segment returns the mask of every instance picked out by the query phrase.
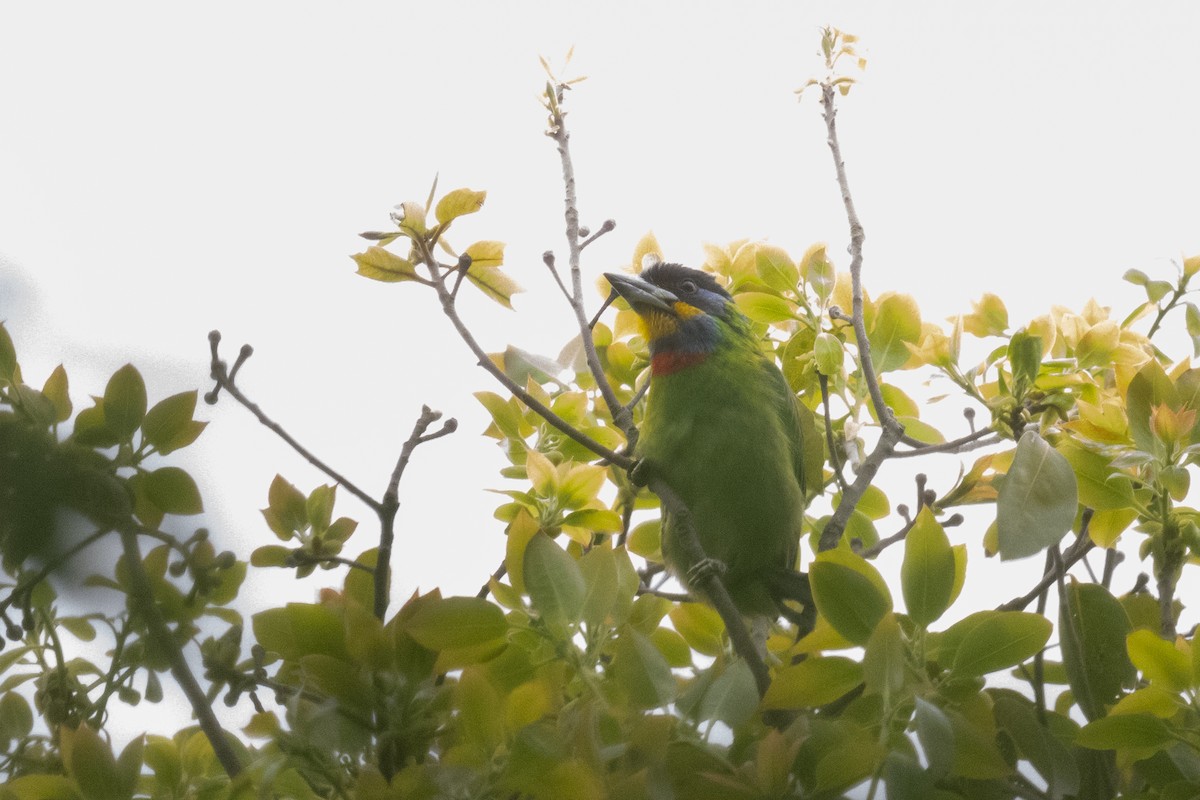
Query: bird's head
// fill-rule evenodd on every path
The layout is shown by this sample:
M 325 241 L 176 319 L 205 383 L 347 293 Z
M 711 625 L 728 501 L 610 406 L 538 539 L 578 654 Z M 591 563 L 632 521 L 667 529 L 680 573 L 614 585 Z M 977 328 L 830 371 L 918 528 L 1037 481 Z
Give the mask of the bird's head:
M 703 361 L 714 351 L 729 331 L 745 327 L 737 324 L 743 317 L 732 301 L 732 297 L 711 274 L 672 263 L 659 262 L 644 270 L 640 276 L 618 273 L 605 274 L 614 291 L 626 300 L 638 315 L 650 348 L 652 375 L 664 375 Z

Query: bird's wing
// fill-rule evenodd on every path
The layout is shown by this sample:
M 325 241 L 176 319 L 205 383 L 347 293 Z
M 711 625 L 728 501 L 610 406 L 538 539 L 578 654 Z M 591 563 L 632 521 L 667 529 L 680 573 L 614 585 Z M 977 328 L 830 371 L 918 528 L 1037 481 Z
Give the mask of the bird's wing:
M 780 396 L 778 406 L 781 410 L 781 421 L 783 429 L 790 440 L 794 473 L 807 502 L 820 493 L 823 486 L 823 473 L 826 456 L 824 442 L 819 432 L 813 412 L 798 399 L 791 389 L 782 373 L 772 363 L 771 367 L 776 376 L 775 389 Z

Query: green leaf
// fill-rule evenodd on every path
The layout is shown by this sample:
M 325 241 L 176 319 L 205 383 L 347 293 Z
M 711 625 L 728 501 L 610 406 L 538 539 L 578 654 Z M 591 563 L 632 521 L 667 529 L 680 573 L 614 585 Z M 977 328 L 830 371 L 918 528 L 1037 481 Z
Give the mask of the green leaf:
M 1156 360 L 1151 359 L 1139 371 L 1129 383 L 1126 394 L 1126 410 L 1128 418 L 1130 433 L 1138 448 L 1148 453 L 1154 453 L 1158 447 L 1158 443 L 1150 425 L 1151 413 L 1154 406 L 1165 405 L 1174 410 L 1178 410 L 1180 406 L 1180 399 L 1173 383 Z
M 1133 665 L 1127 656 L 1125 644 L 1131 625 L 1123 606 L 1100 584 L 1072 582 L 1066 587 L 1065 602 L 1060 605 L 1059 636 L 1067 678 L 1077 704 L 1090 721 L 1106 714 L 1106 707 L 1116 702 L 1124 686 L 1131 686 L 1136 676 Z
M 1149 276 L 1145 273 L 1136 269 L 1129 269 L 1122 276 L 1123 280 L 1139 286 L 1145 286 L 1150 280 Z
M 1148 714 L 1120 714 L 1109 716 L 1090 722 L 1079 731 L 1075 743 L 1080 746 L 1092 749 L 1113 750 L 1135 748 L 1160 749 L 1174 741 L 1175 737 L 1168 725 L 1158 717 Z
M 284 567 L 293 549 L 278 545 L 265 545 L 257 548 L 251 554 L 250 563 L 256 567 Z
M 798 663 L 783 667 L 775 675 L 762 702 L 763 709 L 796 709 L 816 707 L 826 705 L 840 698 L 863 682 L 863 665 L 849 658 L 838 656 L 810 657 Z
M 522 291 L 518 284 L 509 277 L 502 271 L 496 268 L 490 268 L 472 263 L 467 272 L 466 278 L 488 296 L 506 308 L 512 309 L 511 300 L 512 295 Z
M 1011 773 L 1012 769 L 1003 758 L 996 745 L 994 730 L 980 725 L 959 712 L 948 710 L 944 711 L 952 727 L 955 742 L 953 773 L 969 779 L 990 780 L 1001 778 Z
M 110 746 L 98 734 L 85 724 L 72 731 L 66 728 L 60 729 L 67 771 L 82 791 L 85 800 L 128 800 L 132 795 L 133 786 L 124 780 L 118 768 Z
M 178 467 L 162 467 L 145 476 L 145 490 L 151 502 L 165 513 L 181 515 L 195 515 L 203 512 L 203 503 L 198 489 L 190 474 Z
M 486 192 L 461 188 L 452 191 L 445 195 L 437 204 L 435 211 L 435 216 L 439 223 L 447 223 L 460 216 L 477 212 L 482 206 L 486 197 Z
M 546 622 L 556 627 L 575 623 L 580 620 L 587 592 L 583 576 L 579 566 L 575 559 L 543 533 L 538 533 L 531 539 L 526 548 L 523 561 L 523 581 L 533 607 Z
M 939 780 L 950 772 L 953 766 L 955 747 L 955 737 L 953 727 L 944 712 L 935 705 L 918 697 L 915 701 L 914 723 L 918 738 L 929 762 L 929 770 L 935 780 Z
M 1035 430 L 1029 429 L 1021 437 L 1011 466 L 1000 488 L 997 503 L 998 545 L 1002 561 L 1033 555 L 1058 542 L 1073 525 L 1077 504 L 1077 486 L 1074 472 L 1066 459 L 1049 445 Z
M 578 563 L 586 589 L 581 615 L 581 619 L 593 628 L 597 627 L 605 623 L 613 612 L 617 599 L 619 587 L 616 555 L 609 547 L 597 546 L 585 553 Z
M 307 520 L 314 534 L 323 534 L 330 526 L 332 511 L 336 498 L 336 485 L 322 485 L 313 489 L 305 502 Z
M 23 739 L 32 731 L 33 723 L 33 713 L 28 701 L 18 693 L 8 691 L 0 699 L 0 742 L 10 742 Z
M 955 651 L 952 670 L 956 675 L 964 677 L 980 676 L 1018 664 L 1040 651 L 1048 640 L 1052 629 L 1052 623 L 1041 615 L 1025 612 L 984 611 L 971 615 L 948 630 L 945 635 L 950 638 L 955 628 L 970 621 L 969 628 L 965 630 Z
M 890 697 L 903 688 L 906 676 L 907 650 L 901 628 L 894 613 L 888 613 L 882 618 L 865 647 L 862 665 L 867 692 Z
M 791 303 L 783 297 L 763 292 L 743 292 L 735 295 L 735 303 L 744 314 L 753 321 L 768 324 L 787 321 L 795 318 L 795 312 Z
M 653 708 L 665 705 L 674 699 L 676 692 L 676 684 L 669 665 L 661 653 L 647 637 L 629 627 L 617 640 L 613 650 L 613 659 L 609 666 L 612 677 L 635 705 L 644 708 Z
M 137 369 L 130 364 L 126 364 L 113 374 L 106 387 L 104 398 L 104 417 L 106 427 L 122 441 L 129 439 L 141 424 L 147 410 L 147 397 L 145 383 Z
M 470 257 L 472 265 L 481 269 L 487 269 L 502 266 L 504 257 L 505 243 L 499 241 L 483 240 L 474 243 L 467 248 L 464 254 Z
M 735 729 L 744 724 L 757 712 L 759 701 L 757 687 L 752 673 L 744 660 L 736 659 L 711 683 L 705 692 L 699 708 L 699 718 L 703 720 L 718 720 Z
M 414 613 L 403 621 L 402 629 L 421 645 L 431 650 L 441 650 L 471 647 L 491 642 L 504 637 L 507 631 L 507 622 L 501 609 L 484 599 L 472 597 L 450 597 L 433 599 L 420 605 Z
M 11 337 L 3 323 L 0 323 L 0 381 L 15 383 L 19 382 L 19 368 L 14 344 Z
M 69 395 L 68 377 L 64 368 L 60 363 L 47 379 L 41 392 L 51 403 L 55 410 L 54 422 L 62 422 L 70 418 L 72 405 Z
M 32 774 L 16 778 L 9 782 L 2 788 L 17 800 L 80 800 L 82 796 L 79 792 L 75 782 L 64 776 L 45 774 Z
M 159 402 L 147 412 L 142 425 L 143 436 L 160 454 L 166 454 L 191 444 L 208 423 L 192 421 L 197 399 L 197 391 L 193 390 L 173 395 Z
M 797 267 L 784 249 L 771 245 L 761 244 L 757 247 L 755 255 L 757 274 L 768 286 L 780 292 L 792 292 L 796 290 L 800 275 Z
M 378 246 L 370 246 L 366 251 L 350 256 L 358 266 L 357 273 L 370 279 L 383 282 L 398 282 L 416 280 L 422 280 L 418 274 L 415 266 L 412 262 Z
M 830 550 L 819 554 L 810 568 L 810 581 L 815 602 L 819 612 L 844 638 L 857 644 L 865 644 L 881 619 L 892 607 L 891 597 L 882 578 L 872 566 L 856 555 L 845 550 Z
M 833 264 L 828 260 L 825 244 L 817 244 L 810 247 L 806 252 L 799 266 L 799 271 L 823 307 L 832 294 L 836 284 L 836 273 Z
M 670 610 L 669 615 L 675 628 L 693 649 L 702 654 L 712 656 L 719 656 L 724 650 L 724 642 L 725 624 L 715 610 L 704 604 L 687 602 L 678 604 Z
M 901 569 L 901 584 L 908 614 L 920 627 L 925 627 L 939 618 L 948 609 L 955 580 L 955 559 L 948 537 L 928 506 L 923 506 L 905 540 L 905 554 Z
M 1169 642 L 1159 637 L 1151 630 L 1139 629 L 1129 633 L 1126 640 L 1129 657 L 1133 664 L 1152 685 L 1158 686 L 1172 692 L 1181 692 L 1190 688 L 1192 681 L 1191 659 Z
M 1200 309 L 1193 303 L 1188 302 L 1185 307 L 1185 322 L 1187 333 L 1192 340 L 1194 352 L 1194 356 L 1200 357 Z
M 1074 470 L 1077 480 L 1080 503 L 1098 511 L 1128 508 L 1133 502 L 1133 494 L 1129 478 L 1111 467 L 1110 459 L 1082 447 L 1069 440 L 1065 440 L 1059 445 L 1058 450 Z
M 1043 351 L 1043 343 L 1041 337 L 1022 331 L 1013 335 L 1009 343 L 1007 354 L 1013 377 L 1012 396 L 1020 400 L 1036 382 L 1040 367 Z
M 1037 710 L 1031 701 L 1015 692 L 1007 690 L 996 690 L 991 693 L 996 724 L 1011 738 L 1024 758 L 1030 762 L 1048 784 L 1047 793 L 1050 797 L 1072 796 L 1079 794 L 1080 772 L 1072 752 L 1054 732 L 1060 728 L 1053 724 L 1070 725 L 1066 720 L 1046 714 L 1046 721 L 1039 721 Z
M 283 607 L 272 608 L 255 614 L 252 619 L 253 630 L 258 644 L 288 660 L 297 660 L 302 656 L 318 653 L 344 660 L 348 657 L 345 647 L 342 616 L 326 605 L 290 603 Z
M 1170 282 L 1159 280 L 1150 280 L 1143 287 L 1149 300 L 1154 303 L 1158 303 L 1163 298 L 1172 291 L 1173 287 Z
M 81 641 L 88 642 L 94 640 L 97 632 L 91 622 L 84 618 L 80 617 L 60 617 L 57 621 L 63 628 L 67 630 L 74 636 Z
M 844 357 L 844 350 L 841 340 L 832 334 L 823 331 L 814 338 L 814 358 L 818 372 L 826 376 L 834 376 L 840 374 Z
M 921 333 L 921 320 L 918 306 L 910 295 L 887 293 L 877 303 L 873 326 L 869 334 L 872 359 L 877 371 L 882 372 L 893 370 L 903 366 L 910 358 L 909 344 L 915 345 L 919 342 Z

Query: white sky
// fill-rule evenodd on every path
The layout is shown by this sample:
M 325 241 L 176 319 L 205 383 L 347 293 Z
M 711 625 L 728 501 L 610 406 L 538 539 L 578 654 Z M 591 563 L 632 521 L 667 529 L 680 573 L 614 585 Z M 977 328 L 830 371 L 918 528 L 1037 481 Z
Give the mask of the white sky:
M 698 264 L 703 243 L 765 237 L 797 253 L 822 239 L 843 268 L 846 228 L 814 95 L 797 105 L 792 90 L 820 72 L 819 28 L 828 23 L 859 35 L 871 64 L 838 117 L 849 174 L 866 232 L 867 289 L 911 291 L 932 320 L 963 311 L 985 290 L 1005 297 L 1015 326 L 1059 303 L 1079 308 L 1091 295 L 1123 314 L 1139 297 L 1119 276 L 1131 266 L 1168 277 L 1171 259 L 1200 252 L 1200 9 L 1193 4 L 884 2 L 642 3 L 208 3 L 197 6 L 147 3 L 9 3 L 0 10 L 0 318 L 8 320 L 31 384 L 65 361 L 77 407 L 128 359 L 144 370 L 153 400 L 187 388 L 207 389 L 207 331 L 221 329 L 230 359 L 243 341 L 257 348 L 240 381 L 253 398 L 308 445 L 367 488 L 380 492 L 423 401 L 461 419 L 460 433 L 418 450 L 403 484 L 395 597 L 437 585 L 452 593 L 472 593 L 503 555 L 503 527 L 491 519 L 501 455 L 480 433 L 487 419 L 470 392 L 493 387 L 420 287 L 381 285 L 355 276 L 349 255 L 366 245 L 355 233 L 385 226 L 392 203 L 423 199 L 436 172 L 443 190 L 465 185 L 490 192 L 483 212 L 463 222 L 458 240 L 505 239 L 509 272 L 528 289 L 512 314 L 485 300 L 466 300 L 463 312 L 489 350 L 511 343 L 553 356 L 570 333 L 570 317 L 540 263 L 543 249 L 564 250 L 558 158 L 543 132 L 541 53 L 557 64 L 574 44 L 573 72 L 591 76 L 568 98 L 583 222 L 615 218 L 618 229 L 587 251 L 587 276 L 625 265 L 639 236 L 653 228 L 669 259 Z M 199 477 L 215 538 L 243 554 L 273 538 L 257 514 L 276 470 L 307 490 L 324 480 L 228 399 L 199 413 L 214 424 L 180 460 Z M 310 597 L 319 583 L 246 586 L 251 604 Z M 370 514 L 344 493 L 338 511 L 363 521 L 349 554 L 370 546 Z M 980 523 L 954 532 L 979 563 Z M 946 457 L 931 468 L 945 491 L 958 464 Z M 907 487 L 915 466 L 906 462 L 888 473 Z M 980 603 L 1010 597 L 1014 582 L 1005 582 Z

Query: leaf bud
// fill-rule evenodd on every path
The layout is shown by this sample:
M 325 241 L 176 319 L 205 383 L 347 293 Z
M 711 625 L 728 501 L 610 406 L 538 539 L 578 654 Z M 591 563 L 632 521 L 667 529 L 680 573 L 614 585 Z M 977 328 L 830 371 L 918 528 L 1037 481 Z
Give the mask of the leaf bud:
M 20 641 L 23 637 L 23 632 L 21 627 L 11 622 L 6 628 L 6 632 L 5 634 L 7 639 L 13 641 Z

